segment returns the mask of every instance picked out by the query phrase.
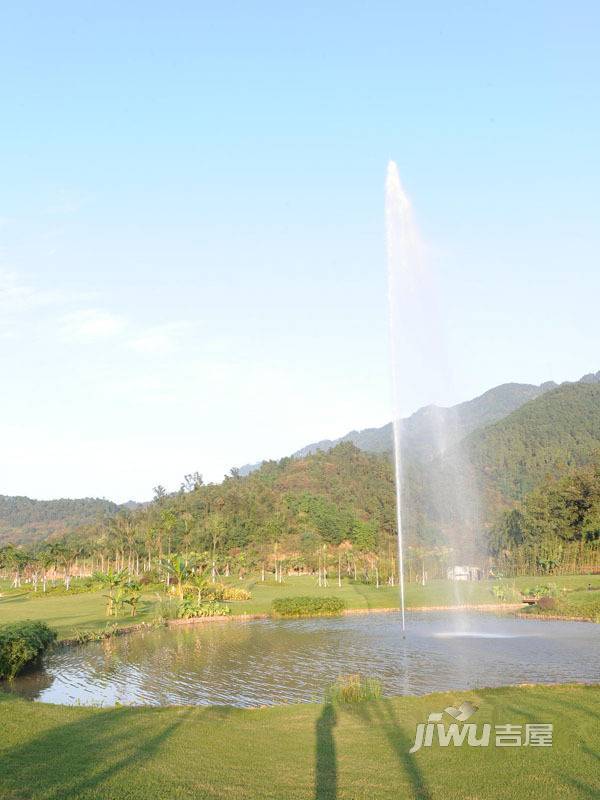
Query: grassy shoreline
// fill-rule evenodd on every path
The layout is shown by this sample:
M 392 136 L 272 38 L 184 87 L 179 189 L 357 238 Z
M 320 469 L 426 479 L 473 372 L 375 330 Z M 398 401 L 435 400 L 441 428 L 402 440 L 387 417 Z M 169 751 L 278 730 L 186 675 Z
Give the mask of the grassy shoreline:
M 457 606 L 427 606 L 416 608 L 406 608 L 407 613 L 414 612 L 458 611 L 473 610 L 492 613 L 502 613 L 523 619 L 588 622 L 592 621 L 584 617 L 568 617 L 543 613 L 529 613 L 518 611 L 523 608 L 523 604 L 508 604 L 497 605 L 493 604 L 483 605 Z M 195 617 L 183 619 L 166 620 L 156 624 L 175 627 L 227 622 L 240 623 L 256 620 L 262 620 L 274 618 L 270 614 L 264 613 L 256 614 L 249 613 L 245 614 L 219 615 L 209 617 Z M 154 627 L 153 623 L 140 623 L 129 625 L 121 625 L 112 630 L 108 636 L 126 635 Z M 342 612 L 341 616 L 348 616 L 368 614 L 397 613 L 398 607 L 390 608 L 365 608 L 347 609 Z M 59 638 L 58 645 L 78 645 L 82 643 L 82 639 L 77 637 L 71 638 Z
M 379 800 L 438 800 L 476 798 L 480 800 L 536 800 L 553 797 L 569 800 L 594 797 L 600 789 L 596 752 L 600 746 L 600 686 L 578 685 L 514 687 L 434 694 L 417 697 L 393 697 L 344 706 L 307 704 L 254 709 L 181 707 L 96 709 L 35 704 L 0 693 L 0 716 L 3 734 L 0 738 L 0 800 L 160 800 L 170 798 L 182 800 L 357 800 L 375 797 Z M 480 708 L 473 721 L 495 724 L 553 723 L 553 747 L 430 747 L 410 755 L 417 723 L 426 722 L 428 715 L 468 699 Z
M 151 623 L 158 617 L 159 601 L 155 593 L 145 594 L 140 602 L 137 616 L 105 617 L 105 601 L 102 592 L 92 592 L 42 597 L 28 591 L 20 594 L 8 593 L 0 597 L 0 623 L 35 619 L 45 622 L 57 630 L 60 640 L 76 639 L 81 633 L 98 633 L 113 625 L 120 629 Z M 345 602 L 348 613 L 365 613 L 382 610 L 392 611 L 398 609 L 398 587 L 383 586 L 379 588 L 343 581 L 341 589 L 333 580 L 327 588 L 319 588 L 310 576 L 289 577 L 282 585 L 255 579 L 229 582 L 247 588 L 252 592 L 252 599 L 245 601 L 228 601 L 232 616 L 270 615 L 273 600 L 281 597 L 301 595 L 340 597 Z M 600 576 L 560 576 L 551 580 L 560 588 L 569 590 L 566 605 L 556 617 L 592 620 L 600 618 Z M 447 581 L 432 581 L 427 585 L 408 584 L 406 591 L 407 609 L 416 611 L 449 609 L 456 606 L 456 586 Z M 462 607 L 495 612 L 512 612 L 520 608 L 520 604 L 499 603 L 492 591 L 492 580 L 459 586 Z M 514 588 L 523 591 L 541 580 L 530 577 L 514 579 Z M 523 617 L 550 618 L 554 613 L 540 611 L 536 608 L 523 610 Z

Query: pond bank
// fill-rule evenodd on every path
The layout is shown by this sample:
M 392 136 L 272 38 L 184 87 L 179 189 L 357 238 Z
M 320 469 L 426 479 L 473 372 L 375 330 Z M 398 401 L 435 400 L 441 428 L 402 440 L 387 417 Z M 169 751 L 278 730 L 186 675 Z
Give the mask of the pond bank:
M 523 608 L 525 604 L 521 603 L 514 603 L 494 604 L 490 603 L 488 604 L 437 605 L 417 606 L 406 606 L 406 612 L 449 611 L 468 611 L 477 610 L 484 611 L 513 610 Z M 392 607 L 388 608 L 368 608 L 346 609 L 344 615 L 376 613 L 390 613 L 399 611 L 399 607 Z
M 480 604 L 420 606 L 407 607 L 405 612 L 449 612 L 474 611 L 494 613 L 503 612 L 509 613 L 514 612 L 515 618 L 563 621 L 595 622 L 586 616 L 564 616 L 556 614 L 538 613 L 532 612 L 526 613 L 522 610 L 528 607 L 525 603 L 515 603 L 491 604 Z M 165 627 L 176 627 L 206 624 L 216 622 L 244 622 L 271 619 L 273 615 L 266 613 L 249 613 L 247 614 L 219 615 L 208 617 L 194 617 L 186 619 L 172 619 L 159 623 L 150 623 L 144 622 L 137 624 L 120 626 L 106 632 L 100 631 L 94 636 L 90 636 L 90 641 L 118 636 Z M 342 616 L 351 616 L 371 614 L 399 613 L 398 606 L 387 608 L 356 608 L 346 609 L 342 612 Z M 85 643 L 85 638 L 61 638 L 57 644 L 64 645 L 75 645 Z
M 527 619 L 546 619 L 553 620 L 593 622 L 589 617 L 581 616 L 566 616 L 558 614 L 551 615 L 546 613 L 524 612 L 529 606 L 525 603 L 514 603 L 492 604 L 434 605 L 405 607 L 406 612 L 427 612 L 476 611 L 493 613 L 498 612 L 515 612 L 516 617 Z M 178 620 L 169 620 L 165 623 L 170 626 L 203 623 L 208 623 L 214 621 L 246 621 L 260 619 L 270 619 L 273 615 L 265 613 L 258 614 L 224 615 L 209 617 L 201 617 Z M 399 607 L 390 607 L 386 608 L 358 608 L 344 609 L 341 615 L 346 616 L 373 614 L 398 613 Z

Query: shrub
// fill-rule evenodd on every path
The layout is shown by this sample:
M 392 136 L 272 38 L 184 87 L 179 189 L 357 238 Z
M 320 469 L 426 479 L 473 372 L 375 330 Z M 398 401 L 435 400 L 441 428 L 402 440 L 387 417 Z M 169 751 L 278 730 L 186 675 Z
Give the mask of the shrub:
M 151 570 L 144 572 L 140 575 L 139 580 L 140 584 L 145 587 L 153 587 L 155 586 L 162 587 L 163 583 L 160 573 L 157 569 L 153 568 Z
M 50 644 L 55 641 L 57 634 L 44 623 L 28 621 L 21 623 L 16 623 L 0 626 L 0 678 L 11 680 L 17 675 L 29 664 L 45 651 Z
M 197 616 L 197 604 L 193 600 L 189 599 L 184 599 L 178 603 L 177 610 L 176 614 L 177 618 L 184 619 L 192 618 Z
M 542 610 L 551 610 L 555 609 L 557 605 L 555 599 L 547 595 L 545 595 L 538 598 L 536 602 L 537 607 Z
M 238 601 L 242 601 L 251 599 L 252 595 L 249 591 L 243 588 L 231 586 L 226 586 L 223 591 L 222 598 L 223 600 Z
M 199 603 L 196 616 L 203 617 L 219 616 L 224 615 L 229 615 L 231 612 L 230 608 L 226 605 L 222 603 L 214 601 Z
M 226 615 L 230 615 L 230 608 L 222 603 L 213 600 L 206 602 L 197 603 L 189 599 L 185 599 L 178 604 L 177 613 L 177 617 L 181 619 L 187 619 L 199 617 L 206 617 Z
M 325 693 L 325 702 L 332 703 L 355 703 L 367 700 L 379 699 L 382 695 L 382 687 L 379 680 L 372 678 L 364 677 L 359 674 L 351 674 L 344 676 L 340 676 L 337 680 Z
M 212 601 L 221 601 L 224 597 L 224 591 L 225 587 L 221 584 L 211 584 L 202 589 L 202 597 L 207 600 Z
M 526 593 L 536 598 L 547 597 L 555 597 L 559 594 L 557 585 L 553 583 L 551 583 L 544 585 L 538 585 L 527 590 Z
M 251 599 L 251 593 L 245 589 L 233 586 L 229 586 L 219 583 L 209 584 L 202 588 L 201 592 L 203 599 L 216 601 L 229 600 L 246 600 Z
M 275 616 L 286 617 L 323 616 L 332 616 L 341 614 L 345 608 L 345 603 L 342 599 L 335 597 L 321 597 L 299 596 L 297 597 L 287 597 L 275 599 L 272 603 L 272 611 Z
M 155 618 L 157 622 L 178 618 L 178 604 L 170 597 L 164 600 L 157 592 L 157 602 L 155 608 Z

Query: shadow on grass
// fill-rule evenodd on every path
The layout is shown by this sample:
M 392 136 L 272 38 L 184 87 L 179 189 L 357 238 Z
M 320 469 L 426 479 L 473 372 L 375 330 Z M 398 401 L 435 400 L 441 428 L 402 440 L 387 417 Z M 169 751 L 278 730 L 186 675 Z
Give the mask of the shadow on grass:
M 426 783 L 424 776 L 415 759 L 409 752 L 414 740 L 406 734 L 398 718 L 392 702 L 387 699 L 383 699 L 366 703 L 359 703 L 349 708 L 364 724 L 381 731 L 387 740 L 402 770 L 409 781 L 415 800 L 431 800 L 431 795 Z
M 24 593 L 2 596 L 0 596 L 0 604 L 6 604 L 27 602 L 29 599 L 29 592 L 22 592 Z
M 599 795 L 598 792 L 598 785 L 587 784 L 586 782 L 576 778 L 566 777 L 566 780 L 569 785 L 578 791 L 580 798 L 588 798 L 591 800 L 597 800 Z
M 315 725 L 316 737 L 315 799 L 316 800 L 337 800 L 337 764 L 335 740 L 333 730 L 337 722 L 337 715 L 334 707 L 331 703 L 326 703 Z
M 385 699 L 363 703 L 351 704 L 344 707 L 349 714 L 359 719 L 364 726 L 381 732 L 389 743 L 402 771 L 408 779 L 415 800 L 431 800 L 431 796 L 422 773 L 409 751 L 412 745 L 412 740 L 404 731 L 397 717 L 392 703 Z M 334 731 L 338 719 L 335 706 L 327 702 L 324 707 L 316 723 L 316 743 L 315 800 L 336 800 L 338 779 L 336 750 Z
M 507 710 L 528 717 L 531 721 L 536 722 L 549 713 L 553 714 L 555 718 L 569 720 L 569 724 L 577 725 L 582 719 L 595 720 L 600 719 L 600 714 L 591 706 L 575 702 L 566 691 L 555 696 L 548 693 L 537 695 L 533 693 L 527 697 L 527 707 L 525 708 L 514 705 L 507 706 Z
M 119 780 L 121 773 L 127 773 L 127 779 L 131 781 L 131 769 L 143 774 L 145 763 L 153 759 L 160 749 L 189 716 L 191 709 L 180 711 L 175 718 L 171 715 L 164 717 L 164 723 L 148 724 L 148 713 L 129 708 L 118 708 L 105 711 L 93 711 L 59 726 L 52 727 L 29 741 L 3 751 L 0 761 L 0 786 L 26 797 L 42 797 L 48 800 L 73 800 L 83 797 L 108 797 L 114 795 L 114 782 Z

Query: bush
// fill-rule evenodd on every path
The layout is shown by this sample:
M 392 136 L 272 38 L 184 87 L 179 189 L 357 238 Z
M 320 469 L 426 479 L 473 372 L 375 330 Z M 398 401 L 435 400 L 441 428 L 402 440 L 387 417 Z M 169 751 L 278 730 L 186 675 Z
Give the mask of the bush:
M 249 591 L 243 588 L 231 586 L 226 586 L 223 591 L 222 598 L 223 600 L 238 601 L 242 601 L 251 599 L 252 595 Z
M 153 568 L 151 570 L 144 572 L 140 575 L 139 580 L 140 584 L 145 587 L 153 587 L 155 586 L 162 587 L 163 583 L 160 573 L 157 569 Z
M 366 678 L 358 674 L 352 674 L 344 676 L 340 676 L 336 682 L 327 691 L 325 695 L 325 702 L 332 703 L 355 703 L 367 700 L 379 699 L 382 695 L 382 687 L 379 680 L 372 678 Z
M 342 599 L 334 597 L 321 597 L 299 596 L 297 597 L 287 597 L 275 599 L 272 603 L 272 611 L 275 616 L 286 617 L 323 616 L 332 616 L 341 614 L 347 605 Z
M 11 680 L 46 650 L 49 645 L 55 641 L 57 633 L 42 622 L 24 622 L 0 626 L 0 678 Z
M 203 599 L 215 601 L 230 600 L 246 600 L 251 599 L 251 593 L 245 589 L 234 586 L 230 586 L 219 583 L 205 585 L 201 590 Z
M 545 595 L 538 598 L 536 602 L 537 607 L 542 610 L 552 610 L 556 609 L 557 605 L 555 598 Z
M 222 603 L 216 601 L 212 601 L 197 603 L 189 599 L 185 599 L 178 604 L 177 613 L 177 617 L 181 619 L 187 619 L 199 617 L 206 617 L 226 615 L 230 615 L 230 608 Z
M 197 608 L 197 612 L 196 616 L 202 617 L 206 617 L 228 615 L 231 613 L 230 607 L 222 603 L 214 601 L 210 601 L 199 604 Z
M 96 642 L 111 638 L 119 633 L 119 627 L 115 622 L 111 625 L 107 624 L 104 629 L 99 631 L 73 629 L 73 639 L 79 644 L 85 644 L 91 642 Z
M 203 587 L 201 591 L 203 599 L 211 601 L 219 601 L 224 599 L 224 585 L 216 583 L 218 584 L 210 584 Z
M 555 597 L 559 594 L 557 585 L 553 583 L 551 583 L 544 585 L 538 585 L 527 590 L 525 593 L 536 598 L 547 597 Z

